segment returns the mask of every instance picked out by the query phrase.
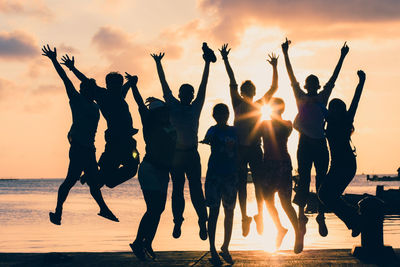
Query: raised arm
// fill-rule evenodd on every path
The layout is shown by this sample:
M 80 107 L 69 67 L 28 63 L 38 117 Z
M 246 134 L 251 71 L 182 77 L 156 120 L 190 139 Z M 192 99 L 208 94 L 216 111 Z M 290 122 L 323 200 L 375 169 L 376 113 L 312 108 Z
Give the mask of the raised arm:
M 273 53 L 272 53 L 267 60 L 271 65 L 273 68 L 273 74 L 272 83 L 270 89 L 266 92 L 262 98 L 257 101 L 257 103 L 268 103 L 273 95 L 277 90 L 278 86 L 278 73 L 277 69 L 278 57 Z
M 125 72 L 126 76 L 124 77 L 128 80 L 127 81 L 124 85 L 124 86 L 126 85 L 129 87 L 127 88 L 132 88 L 132 93 L 135 100 L 138 106 L 139 110 L 139 111 L 146 110 L 147 110 L 147 108 L 139 91 L 137 87 L 138 78 L 135 74 L 135 76 L 130 75 L 129 73 Z
M 174 102 L 179 102 L 173 95 L 168 84 L 166 80 L 164 71 L 162 66 L 161 61 L 165 54 L 166 53 L 159 53 L 158 55 L 156 54 L 151 54 L 156 63 L 157 70 L 160 82 L 162 87 L 163 95 L 164 98 L 167 103 Z
M 228 55 L 231 49 L 229 48 L 228 50 L 228 44 L 224 44 L 221 49 L 218 50 L 220 51 L 230 82 L 230 92 L 232 103 L 235 106 L 238 102 L 242 100 L 242 99 L 238 92 L 238 88 L 237 83 L 235 79 L 233 71 L 231 67 L 228 59 Z
M 334 87 L 334 86 L 339 74 L 345 58 L 349 51 L 349 46 L 348 48 L 347 43 L 346 41 L 341 49 L 341 54 L 337 64 L 332 75 L 327 83 L 324 87 L 324 88 L 320 93 L 320 94 L 323 98 L 326 104 L 328 100 Z
M 88 80 L 88 78 L 82 73 L 77 69 L 76 68 L 74 64 L 75 63 L 74 58 L 72 55 L 72 59 L 66 54 L 61 58 L 62 62 L 61 64 L 65 65 L 69 70 L 73 72 L 78 79 L 82 82 Z
M 197 95 L 193 102 L 194 105 L 198 105 L 202 107 L 204 103 L 205 100 L 206 90 L 209 74 L 210 61 L 205 59 L 205 63 L 203 73 L 202 78 L 198 91 Z
M 129 82 L 125 82 L 122 87 L 121 92 L 123 98 L 125 98 L 131 86 Z
M 365 73 L 361 70 L 360 69 L 357 73 L 357 74 L 359 78 L 359 82 L 356 88 L 355 93 L 352 100 L 348 113 L 351 119 L 354 120 L 355 115 L 358 105 L 363 89 L 366 77 Z
M 50 48 L 48 44 L 47 47 L 43 46 L 42 50 L 43 54 L 41 55 L 48 57 L 52 62 L 58 74 L 64 83 L 68 97 L 70 98 L 74 96 L 79 94 L 76 90 L 71 81 L 68 77 L 58 61 L 57 60 L 57 52 L 55 47 L 53 52 Z
M 281 45 L 284 56 L 286 68 L 290 79 L 294 94 L 296 98 L 297 99 L 305 94 L 300 88 L 295 76 L 293 70 L 289 57 L 288 52 L 289 46 L 291 42 L 291 41 L 286 38 L 286 41 Z

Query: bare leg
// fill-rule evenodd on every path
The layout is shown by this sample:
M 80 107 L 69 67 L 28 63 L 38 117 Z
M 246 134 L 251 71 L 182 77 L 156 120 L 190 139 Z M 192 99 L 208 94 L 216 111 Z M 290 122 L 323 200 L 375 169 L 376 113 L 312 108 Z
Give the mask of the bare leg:
M 282 207 L 283 208 L 291 223 L 294 229 L 295 233 L 295 238 L 294 251 L 296 254 L 302 252 L 303 248 L 304 238 L 304 234 L 305 232 L 300 231 L 299 228 L 299 223 L 295 210 L 292 205 L 291 202 L 291 196 L 286 196 L 280 192 L 279 191 L 279 195 Z
M 219 213 L 219 207 L 212 207 L 214 208 L 210 208 L 208 223 L 207 222 L 208 230 L 209 241 L 210 247 L 210 251 L 212 260 L 218 262 L 218 259 L 220 263 L 220 260 L 218 254 L 215 247 L 215 237 L 217 221 Z
M 285 236 L 288 230 L 282 226 L 277 210 L 274 203 L 274 192 L 272 192 L 267 195 L 264 195 L 265 201 L 267 208 L 278 231 L 276 239 L 276 248 L 278 248 L 281 246 L 283 239 Z
M 58 191 L 57 206 L 56 204 L 55 214 L 60 217 L 62 216 L 62 211 L 64 202 L 65 202 L 67 197 L 68 197 L 69 192 L 74 185 L 75 185 L 77 181 L 78 180 L 73 178 L 69 175 L 67 175 L 67 177 L 64 181 L 60 186 Z

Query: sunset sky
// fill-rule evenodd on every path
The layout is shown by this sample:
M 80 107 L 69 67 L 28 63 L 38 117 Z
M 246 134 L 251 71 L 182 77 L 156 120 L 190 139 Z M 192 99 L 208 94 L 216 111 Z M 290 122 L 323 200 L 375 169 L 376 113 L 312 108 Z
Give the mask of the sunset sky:
M 266 61 L 267 53 L 278 53 L 279 88 L 276 96 L 283 97 L 286 103 L 284 118 L 293 120 L 297 110 L 285 67 L 280 46 L 287 36 L 292 42 L 289 52 L 297 79 L 303 85 L 306 76 L 312 73 L 318 76 L 322 84 L 327 82 L 339 58 L 341 47 L 346 40 L 350 49 L 331 97 L 339 97 L 349 105 L 357 83 L 357 69 L 366 71 L 367 79 L 355 121 L 355 132 L 352 138 L 357 150 L 358 173 L 395 173 L 400 164 L 400 66 L 400 0 L 340 0 L 336 1 L 308 0 L 289 1 L 281 0 L 197 0 L 140 1 L 118 0 L 86 1 L 0 0 L 0 178 L 60 178 L 66 175 L 68 160 L 68 148 L 67 133 L 71 124 L 71 113 L 63 84 L 49 60 L 41 55 L 40 47 L 44 44 L 57 47 L 58 57 L 66 53 L 75 56 L 76 66 L 84 73 L 96 79 L 99 85 L 105 86 L 104 76 L 111 71 L 128 72 L 139 76 L 138 86 L 143 96 L 162 96 L 154 61 L 148 54 L 162 51 L 166 53 L 163 62 L 167 80 L 175 96 L 181 83 L 191 83 L 197 91 L 204 65 L 201 48 L 203 40 L 216 51 L 224 43 L 231 45 L 230 61 L 238 82 L 249 79 L 257 86 L 257 97 L 262 96 L 271 84 L 272 68 Z M 228 87 L 229 81 L 221 58 L 218 52 L 218 61 L 211 66 L 206 99 L 200 120 L 199 139 L 203 138 L 206 131 L 214 122 L 211 116 L 212 107 L 221 101 L 231 106 Z M 105 120 L 101 118 L 96 138 L 97 156 L 104 150 Z M 288 143 L 293 165 L 297 168 L 296 154 L 298 135 L 295 130 Z M 137 107 L 130 92 L 127 98 L 136 128 L 141 128 Z M 204 176 L 210 148 L 199 144 Z M 141 132 L 137 136 L 139 150 L 144 156 L 144 144 Z M 65 70 L 78 89 L 79 83 L 72 73 Z M 233 111 L 229 120 L 233 122 Z

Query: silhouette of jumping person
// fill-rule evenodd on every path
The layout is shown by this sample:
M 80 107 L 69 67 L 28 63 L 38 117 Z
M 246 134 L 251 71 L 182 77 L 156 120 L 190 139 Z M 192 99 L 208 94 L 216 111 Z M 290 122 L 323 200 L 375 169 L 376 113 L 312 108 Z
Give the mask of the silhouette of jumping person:
M 196 97 L 193 101 L 194 95 L 194 88 L 189 84 L 183 84 L 179 89 L 179 100 L 174 97 L 166 80 L 161 61 L 165 53 L 160 53 L 159 55 L 151 54 L 156 63 L 158 75 L 162 86 L 164 100 L 170 109 L 170 116 L 171 124 L 176 128 L 177 134 L 177 141 L 176 148 L 171 175 L 173 184 L 172 199 L 172 210 L 174 218 L 173 238 L 179 238 L 181 234 L 181 226 L 184 219 L 183 214 L 185 205 L 184 192 L 185 174 L 188 180 L 191 200 L 198 216 L 199 232 L 200 237 L 203 241 L 207 239 L 207 231 L 206 227 L 207 213 L 201 181 L 201 166 L 199 154 L 197 150 L 198 142 L 198 136 L 199 118 L 205 99 L 206 89 L 209 73 L 210 62 L 215 61 L 215 56 L 212 50 L 203 44 L 203 57 L 205 64 L 201 82 Z
M 239 141 L 239 176 L 238 191 L 239 201 L 242 217 L 242 236 L 248 235 L 252 218 L 247 216 L 247 210 L 246 206 L 247 200 L 247 180 L 248 170 L 247 165 L 249 165 L 254 184 L 258 210 L 258 214 L 254 216 L 257 227 L 257 232 L 262 235 L 263 229 L 263 220 L 262 216 L 263 208 L 263 199 L 261 189 L 258 183 L 262 175 L 262 159 L 263 155 L 261 147 L 260 133 L 259 129 L 261 118 L 261 114 L 260 109 L 263 103 L 268 102 L 277 89 L 278 81 L 278 77 L 275 56 L 273 55 L 268 62 L 273 66 L 273 76 L 272 83 L 270 88 L 261 99 L 253 102 L 253 98 L 255 95 L 255 85 L 249 80 L 244 81 L 240 88 L 240 96 L 238 92 L 238 86 L 235 79 L 234 74 L 229 62 L 228 57 L 229 51 L 228 44 L 224 44 L 220 50 L 230 81 L 230 91 L 231 99 L 234 111 L 234 125 L 237 129 Z
M 352 236 L 355 237 L 359 235 L 361 230 L 361 221 L 356 208 L 349 205 L 341 198 L 341 195 L 352 180 L 356 172 L 356 158 L 355 149 L 352 148 L 351 141 L 351 136 L 354 131 L 353 123 L 355 115 L 362 92 L 365 81 L 365 74 L 361 69 L 357 73 L 359 78 L 359 82 L 357 86 L 349 109 L 346 111 L 346 105 L 342 100 L 335 98 L 329 102 L 326 128 L 326 132 L 331 154 L 331 162 L 329 171 L 325 179 L 322 183 L 318 191 L 318 198 L 329 208 L 345 223 L 348 228 L 352 230 Z
M 211 262 L 215 265 L 221 265 L 221 261 L 215 247 L 215 239 L 216 227 L 220 208 L 221 200 L 223 205 L 225 214 L 224 225 L 224 242 L 221 248 L 220 254 L 227 263 L 232 264 L 234 263 L 228 249 L 232 233 L 234 209 L 236 204 L 237 186 L 238 179 L 237 175 L 238 151 L 238 139 L 235 127 L 227 125 L 227 121 L 229 117 L 229 108 L 224 104 L 221 103 L 214 106 L 213 111 L 213 116 L 217 124 L 209 128 L 204 139 L 201 143 L 208 144 L 211 146 L 211 154 L 208 163 L 208 167 L 205 184 L 205 192 L 206 204 L 209 208 L 208 230 L 211 256 Z
M 329 154 L 325 138 L 324 127 L 327 103 L 345 58 L 350 48 L 344 42 L 339 60 L 332 75 L 321 91 L 317 92 L 320 88 L 319 80 L 317 76 L 313 75 L 309 75 L 306 79 L 304 87 L 307 93 L 302 90 L 294 74 L 289 58 L 288 49 L 291 42 L 287 39 L 282 45 L 287 70 L 292 86 L 298 109 L 298 113 L 294 121 L 294 128 L 300 132 L 297 155 L 299 177 L 298 188 L 295 196 L 293 202 L 299 206 L 299 224 L 301 231 L 306 232 L 306 224 L 308 220 L 304 213 L 310 189 L 311 170 L 313 163 L 316 171 L 316 192 L 326 176 L 329 160 Z M 316 219 L 319 226 L 319 232 L 321 236 L 327 236 L 328 232 L 325 222 L 325 218 L 322 204 L 320 202 Z
M 148 98 L 145 105 L 137 87 L 137 76 L 126 75 L 131 87 L 134 98 L 138 106 L 141 119 L 143 126 L 143 135 L 146 145 L 146 153 L 139 168 L 138 175 L 139 182 L 142 190 L 147 209 L 141 220 L 135 240 L 130 246 L 134 254 L 141 260 L 145 260 L 147 255 L 153 259 L 157 257 L 151 246 L 157 230 L 161 215 L 164 210 L 167 196 L 167 191 L 169 179 L 169 175 L 175 150 L 177 136 L 176 131 L 169 121 L 169 109 L 163 101 L 153 98 Z
M 136 174 L 139 162 L 139 154 L 136 149 L 136 141 L 132 136 L 139 131 L 133 128 L 132 124 L 132 120 L 128 105 L 125 100 L 126 95 L 129 89 L 129 83 L 123 84 L 123 76 L 116 72 L 110 72 L 106 77 L 106 85 L 107 89 L 94 85 L 94 98 L 100 108 L 100 110 L 107 123 L 107 129 L 104 134 L 106 143 L 105 149 L 99 160 L 100 172 L 100 176 L 104 184 L 112 188 L 126 181 L 131 178 Z M 80 81 L 86 81 L 89 79 L 77 69 L 74 64 L 74 56 L 71 60 L 67 54 L 62 59 L 64 63 L 76 76 Z
M 78 92 L 57 60 L 57 53 L 56 48 L 52 51 L 48 45 L 42 47 L 43 55 L 51 60 L 58 74 L 64 83 L 69 100 L 72 116 L 72 125 L 68 134 L 68 139 L 70 144 L 69 157 L 70 160 L 67 175 L 64 181 L 60 186 L 58 192 L 57 205 L 54 213 L 49 213 L 50 220 L 53 224 L 60 225 L 61 223 L 63 204 L 67 198 L 70 190 L 80 178 L 83 171 L 92 196 L 95 200 L 100 208 L 100 214 L 105 214 L 107 219 L 118 222 L 118 220 L 107 206 L 101 194 L 99 182 L 98 169 L 95 152 L 95 147 L 94 143 L 100 114 L 98 105 L 94 102 L 93 89 L 94 79 L 88 79 L 80 83 L 80 91 Z
M 299 229 L 298 220 L 297 215 L 291 203 L 292 189 L 292 168 L 291 159 L 287 149 L 287 143 L 293 127 L 291 121 L 284 121 L 281 116 L 285 109 L 285 102 L 280 98 L 272 98 L 269 103 L 272 108 L 271 120 L 263 121 L 261 128 L 264 151 L 264 156 L 263 160 L 264 166 L 264 175 L 260 182 L 262 186 L 263 195 L 267 208 L 278 231 L 276 241 L 276 247 L 278 250 L 288 230 L 283 227 L 280 221 L 278 213 L 275 206 L 275 193 L 278 192 L 279 198 L 283 209 L 287 215 L 295 231 L 295 236 L 294 253 L 300 253 L 303 249 L 303 242 L 304 234 Z

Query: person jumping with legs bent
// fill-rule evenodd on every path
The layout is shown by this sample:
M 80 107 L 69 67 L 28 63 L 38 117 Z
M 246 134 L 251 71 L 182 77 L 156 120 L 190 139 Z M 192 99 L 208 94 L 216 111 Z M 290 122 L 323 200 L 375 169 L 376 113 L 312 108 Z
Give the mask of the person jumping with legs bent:
M 329 160 L 329 155 L 324 130 L 326 106 L 345 58 L 349 50 L 346 42 L 341 49 L 341 54 L 339 60 L 331 77 L 324 87 L 322 91 L 318 92 L 320 86 L 318 77 L 314 75 L 310 75 L 306 78 L 305 87 L 307 93 L 301 90 L 300 86 L 296 79 L 289 59 L 288 50 L 291 42 L 287 39 L 282 45 L 287 70 L 291 83 L 298 109 L 298 113 L 294 121 L 294 128 L 300 132 L 297 155 L 299 178 L 297 189 L 293 202 L 299 206 L 299 224 L 301 231 L 306 232 L 306 224 L 308 220 L 304 213 L 309 195 L 312 165 L 314 164 L 316 172 L 316 192 L 326 176 Z M 316 220 L 319 226 L 319 232 L 321 236 L 327 236 L 328 232 L 325 222 L 325 218 L 323 209 L 323 205 L 319 203 L 318 213 Z
M 49 212 L 50 221 L 57 225 L 61 224 L 62 213 L 63 205 L 71 189 L 81 177 L 83 171 L 87 179 L 87 183 L 90 189 L 90 193 L 100 207 L 100 214 L 106 214 L 105 218 L 118 222 L 118 220 L 107 206 L 101 194 L 97 163 L 96 159 L 94 142 L 100 114 L 98 105 L 94 102 L 93 87 L 94 80 L 86 80 L 81 83 L 79 93 L 76 89 L 57 60 L 57 53 L 55 47 L 53 52 L 48 45 L 42 48 L 43 55 L 48 57 L 52 62 L 57 72 L 64 83 L 69 100 L 72 116 L 72 125 L 68 134 L 68 139 L 70 143 L 70 148 L 69 155 L 70 161 L 66 178 L 59 188 L 58 192 L 57 205 L 54 213 Z

